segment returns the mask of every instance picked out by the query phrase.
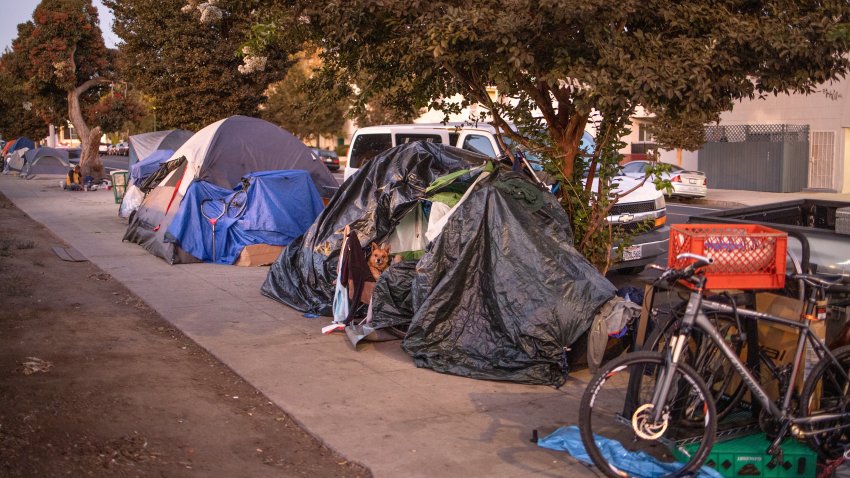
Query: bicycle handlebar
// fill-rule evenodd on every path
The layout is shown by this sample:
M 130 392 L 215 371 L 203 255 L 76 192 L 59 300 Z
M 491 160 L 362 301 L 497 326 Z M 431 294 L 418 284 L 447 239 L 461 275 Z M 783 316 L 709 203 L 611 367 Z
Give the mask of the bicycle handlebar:
M 793 280 L 801 280 L 811 287 L 817 287 L 825 290 L 835 285 L 842 283 L 843 279 L 841 275 L 835 275 L 833 280 L 828 280 L 824 279 L 822 274 L 819 275 L 802 273 L 804 274 L 792 274 L 788 276 Z
M 677 260 L 692 259 L 695 261 L 682 269 L 669 268 L 658 278 L 657 282 L 673 282 L 682 279 L 691 280 L 698 270 L 713 263 L 713 259 L 709 257 L 704 256 L 693 253 L 682 253 L 677 256 Z

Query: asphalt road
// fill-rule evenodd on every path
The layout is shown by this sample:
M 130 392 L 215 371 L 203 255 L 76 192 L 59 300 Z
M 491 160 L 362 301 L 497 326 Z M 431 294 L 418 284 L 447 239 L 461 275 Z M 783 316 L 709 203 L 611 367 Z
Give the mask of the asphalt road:
M 719 210 L 720 208 L 713 206 L 693 205 L 674 202 L 667 202 L 667 210 L 668 224 L 674 224 L 687 223 L 690 217 L 691 216 Z

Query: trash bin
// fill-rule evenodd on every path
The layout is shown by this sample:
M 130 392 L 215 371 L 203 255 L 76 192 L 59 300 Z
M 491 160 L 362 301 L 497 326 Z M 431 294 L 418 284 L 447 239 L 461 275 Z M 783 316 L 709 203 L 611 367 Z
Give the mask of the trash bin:
M 119 170 L 111 172 L 113 190 L 116 204 L 120 204 L 126 191 L 127 184 L 128 180 L 128 171 Z

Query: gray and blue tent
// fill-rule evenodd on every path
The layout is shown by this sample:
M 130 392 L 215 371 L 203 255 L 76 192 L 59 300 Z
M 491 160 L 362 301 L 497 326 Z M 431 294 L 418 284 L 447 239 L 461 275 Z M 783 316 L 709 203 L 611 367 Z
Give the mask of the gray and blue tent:
M 68 150 L 46 147 L 40 147 L 40 148 L 28 150 L 24 156 L 24 164 L 21 173 L 21 177 L 31 178 L 40 174 L 67 174 L 70 168 Z
M 171 157 L 150 180 L 162 177 L 146 196 L 131 218 L 124 240 L 138 243 L 153 254 L 173 263 L 196 262 L 207 257 L 195 257 L 181 247 L 170 226 L 178 214 L 201 213 L 199 204 L 184 201 L 193 183 L 204 182 L 222 189 L 235 191 L 251 173 L 267 171 L 296 170 L 306 171 L 314 189 L 322 197 L 337 190 L 338 183 L 327 169 L 298 138 L 276 125 L 260 119 L 242 116 L 232 116 L 207 126 L 194 135 L 173 153 Z M 304 196 L 293 195 L 288 200 L 288 207 L 301 208 L 310 203 L 309 188 L 303 188 Z M 182 208 L 194 208 L 198 211 L 186 211 Z
M 21 137 L 12 141 L 4 147 L 3 161 L 4 171 L 21 171 L 24 166 L 24 154 L 29 150 L 33 149 L 35 145 L 33 141 L 26 137 Z
M 35 148 L 34 142 L 28 138 L 22 137 L 13 141 L 12 144 L 7 147 L 4 158 L 4 171 L 16 171 L 20 172 L 24 168 L 25 160 L 24 156 L 26 152 Z

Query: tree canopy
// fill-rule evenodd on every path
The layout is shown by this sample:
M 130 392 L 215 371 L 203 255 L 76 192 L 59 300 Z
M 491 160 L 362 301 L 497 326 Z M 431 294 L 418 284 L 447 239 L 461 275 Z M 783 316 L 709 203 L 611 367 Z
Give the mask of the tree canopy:
M 447 98 L 457 93 L 491 108 L 497 124 L 503 120 L 521 124 L 537 118 L 562 158 L 564 173 L 569 177 L 580 137 L 592 111 L 614 116 L 630 113 L 639 104 L 655 114 L 660 125 L 655 134 L 661 145 L 694 149 L 700 146 L 702 125 L 718 119 L 720 113 L 731 108 L 735 100 L 765 93 L 810 92 L 820 83 L 843 75 L 848 68 L 846 36 L 833 35 L 839 24 L 850 19 L 848 2 L 736 1 L 641 1 L 611 2 L 603 0 L 530 2 L 526 1 L 469 2 L 429 1 L 301 0 L 297 17 L 308 24 L 312 39 L 323 47 L 323 60 L 336 81 L 350 83 L 365 71 L 374 79 L 370 85 L 359 85 L 361 98 L 388 91 L 396 105 L 423 107 L 437 98 Z M 493 102 L 486 87 L 493 86 L 510 101 Z
M 579 184 L 587 162 L 580 152 L 581 134 L 598 113 L 597 138 L 600 153 L 589 160 L 592 173 L 600 163 L 616 164 L 617 151 L 605 145 L 616 144 L 636 106 L 641 105 L 656 116 L 655 138 L 661 146 L 698 149 L 703 141 L 703 128 L 740 99 L 789 92 L 813 92 L 821 83 L 844 76 L 848 68 L 849 37 L 841 32 L 850 18 L 850 2 L 829 0 L 821 2 L 717 0 L 662 1 L 554 0 L 540 1 L 506 0 L 489 2 L 422 0 L 301 0 L 269 10 L 259 34 L 251 38 L 252 48 L 264 48 L 289 32 L 305 35 L 321 48 L 325 74 L 334 85 L 357 85 L 360 105 L 379 95 L 402 111 L 428 106 L 458 110 L 440 99 L 462 94 L 466 102 L 479 102 L 489 111 L 488 120 L 514 140 L 552 157 L 557 176 Z M 581 193 L 573 197 L 572 207 L 590 200 L 595 224 L 604 223 L 607 191 L 588 196 L 589 180 Z M 487 90 L 496 86 L 501 97 L 492 99 Z M 511 132 L 508 123 L 519 126 L 519 132 Z M 367 85 L 356 80 L 365 76 L 371 80 Z M 607 174 L 613 169 L 606 166 L 598 170 Z M 564 190 L 581 191 L 581 186 Z
M 48 130 L 48 124 L 34 106 L 32 97 L 27 93 L 25 82 L 14 72 L 13 63 L 14 52 L 8 50 L 0 58 L 0 112 L 0 132 L 6 140 L 24 136 L 35 139 L 45 136 Z
M 277 49 L 268 53 L 264 69 L 245 75 L 237 70 L 243 60 L 239 54 L 241 46 L 254 23 L 251 10 L 263 3 L 258 1 L 218 0 L 215 6 L 182 0 L 105 0 L 103 4 L 112 9 L 115 17 L 114 31 L 123 42 L 120 46 L 125 58 L 121 72 L 134 88 L 140 89 L 152 98 L 157 112 L 157 125 L 161 128 L 183 128 L 196 130 L 222 118 L 236 114 L 257 116 L 267 85 L 284 77 L 289 65 L 288 52 Z
M 321 136 L 331 136 L 341 134 L 348 108 L 347 102 L 328 95 L 316 95 L 310 82 L 315 62 L 305 57 L 290 69 L 282 81 L 272 85 L 262 116 L 269 121 L 279 125 L 303 140 L 317 139 Z

